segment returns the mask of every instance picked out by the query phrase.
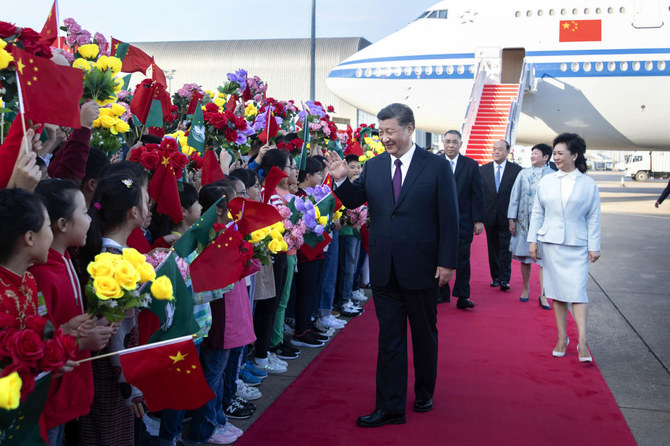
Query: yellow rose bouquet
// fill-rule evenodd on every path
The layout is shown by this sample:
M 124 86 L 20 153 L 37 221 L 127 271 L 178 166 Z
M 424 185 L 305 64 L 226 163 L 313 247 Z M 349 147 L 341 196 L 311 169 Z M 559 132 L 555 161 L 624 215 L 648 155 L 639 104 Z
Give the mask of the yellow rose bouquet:
M 88 265 L 87 270 L 91 277 L 85 288 L 88 304 L 88 313 L 100 317 L 105 317 L 111 322 L 117 322 L 123 319 L 127 310 L 135 308 L 147 308 L 152 298 L 160 300 L 170 300 L 174 299 L 171 281 L 165 276 L 157 277 L 153 266 L 147 262 L 145 256 L 132 248 L 125 248 L 122 254 L 101 253 Z M 139 286 L 152 281 L 150 292 L 142 292 Z
M 105 152 L 108 156 L 113 154 L 119 150 L 127 140 L 122 135 L 126 133 L 130 130 L 130 126 L 126 121 L 130 115 L 125 106 L 120 103 L 115 103 L 99 109 L 101 110 L 99 116 L 93 123 L 92 134 L 90 144 L 91 147 L 95 147 Z
M 263 265 L 268 265 L 271 260 L 271 255 L 280 252 L 284 252 L 288 250 L 288 246 L 282 235 L 285 231 L 284 226 L 282 222 L 278 222 L 273 225 L 255 231 L 244 238 L 253 245 L 254 253 L 252 258 L 259 259 Z

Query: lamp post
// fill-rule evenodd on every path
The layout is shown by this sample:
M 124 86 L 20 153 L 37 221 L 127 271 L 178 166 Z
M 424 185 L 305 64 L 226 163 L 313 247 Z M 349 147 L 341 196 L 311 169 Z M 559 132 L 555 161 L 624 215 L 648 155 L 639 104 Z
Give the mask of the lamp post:
M 171 82 L 175 75 L 176 71 L 175 69 L 171 69 L 173 70 L 168 70 L 166 73 L 166 77 L 168 80 L 169 86 L 168 84 L 168 89 L 171 95 Z
M 312 0 L 311 28 L 311 48 L 310 55 L 311 53 L 310 68 L 310 100 L 315 102 L 315 46 L 316 48 L 315 39 L 315 18 L 316 0 Z

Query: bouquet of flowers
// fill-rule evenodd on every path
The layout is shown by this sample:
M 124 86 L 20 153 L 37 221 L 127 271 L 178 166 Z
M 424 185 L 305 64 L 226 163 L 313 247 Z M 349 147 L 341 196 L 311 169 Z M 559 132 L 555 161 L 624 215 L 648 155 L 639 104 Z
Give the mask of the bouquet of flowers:
M 303 129 L 305 125 L 309 126 L 312 147 L 316 146 L 321 147 L 327 147 L 330 140 L 336 141 L 338 137 L 337 128 L 327 113 L 334 113 L 334 109 L 331 105 L 326 108 L 319 102 L 305 101 L 306 109 L 298 112 L 298 120 L 302 123 Z
M 223 147 L 240 149 L 240 147 L 248 145 L 248 136 L 254 135 L 254 130 L 250 127 L 244 117 L 235 115 L 232 111 L 227 110 L 223 111 L 219 106 L 214 103 L 210 103 L 205 106 L 203 115 L 206 126 L 206 146 L 217 148 Z
M 129 161 L 137 162 L 151 173 L 157 169 L 161 163 L 168 163 L 166 167 L 170 166 L 174 169 L 175 175 L 178 178 L 183 175 L 183 169 L 193 160 L 180 151 L 179 146 L 176 140 L 170 137 L 165 137 L 160 144 L 146 144 L 133 150 L 130 155 Z
M 245 239 L 253 245 L 253 258 L 260 260 L 263 265 L 268 265 L 271 261 L 271 254 L 275 254 L 279 252 L 284 252 L 288 250 L 288 245 L 282 235 L 285 231 L 284 225 L 281 221 L 271 226 L 257 230 L 248 235 Z
M 234 73 L 227 73 L 228 82 L 223 86 L 218 87 L 219 92 L 227 96 L 233 95 L 242 98 L 243 102 L 246 102 L 253 99 L 255 103 L 259 104 L 262 102 L 268 86 L 257 76 L 249 77 L 247 71 L 243 69 L 239 69 Z
M 185 117 L 188 110 L 189 105 L 195 91 L 196 93 L 203 94 L 203 100 L 205 96 L 205 92 L 199 84 L 195 83 L 187 83 L 177 90 L 177 92 L 173 94 L 172 98 L 172 102 L 177 108 L 177 114 L 179 115 L 180 121 Z
M 20 389 L 20 398 L 21 402 L 33 390 L 35 378 L 39 373 L 47 371 L 56 372 L 60 370 L 67 361 L 75 358 L 76 347 L 76 339 L 69 335 L 64 334 L 61 329 L 55 329 L 49 320 L 41 316 L 27 316 L 20 325 L 14 316 L 2 313 L 0 317 L 0 364 L 2 368 L 0 375 L 3 379 L 3 385 L 13 392 L 11 397 L 1 403 L 11 409 L 18 407 L 19 400 L 16 396 L 16 389 Z
M 93 123 L 93 128 L 90 146 L 95 147 L 105 152 L 108 156 L 118 151 L 124 143 L 125 139 L 122 135 L 129 131 L 130 127 L 127 121 L 129 114 L 125 106 L 119 103 L 115 103 L 110 106 L 100 108 L 100 112 L 99 116 Z
M 91 278 L 85 288 L 88 304 L 88 313 L 100 317 L 104 317 L 111 322 L 117 322 L 123 320 L 127 310 L 135 308 L 147 308 L 152 297 L 159 300 L 170 300 L 174 299 L 171 281 L 165 276 L 157 277 L 153 266 L 147 262 L 145 256 L 132 248 L 126 248 L 121 255 L 109 253 L 102 253 L 96 256 L 93 262 L 89 263 L 87 270 Z M 142 292 L 139 286 L 152 281 L 150 293 Z
M 361 143 L 363 155 L 359 157 L 359 162 L 364 162 L 371 158 L 384 152 L 385 149 L 378 136 L 375 131 L 374 124 L 368 126 L 365 124 L 361 124 L 354 134 L 354 138 Z
M 293 212 L 286 206 L 278 204 L 277 209 L 282 217 L 282 223 L 285 231 L 283 234 L 284 241 L 288 244 L 286 250 L 299 249 L 304 242 L 304 236 L 306 229 L 305 222 L 301 219 L 297 218 L 292 221 Z
M 364 205 L 354 209 L 347 209 L 343 212 L 340 220 L 343 225 L 350 226 L 356 229 L 360 229 L 363 225 L 367 223 L 368 215 L 368 208 Z

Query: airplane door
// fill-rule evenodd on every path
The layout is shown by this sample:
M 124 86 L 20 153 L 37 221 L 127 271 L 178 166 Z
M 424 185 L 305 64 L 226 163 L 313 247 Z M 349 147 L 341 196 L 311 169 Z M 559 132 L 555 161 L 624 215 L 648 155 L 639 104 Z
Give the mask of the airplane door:
M 525 55 L 525 49 L 521 48 L 504 48 L 502 51 L 502 59 L 501 82 L 504 83 L 519 83 Z
M 501 68 L 501 49 L 498 47 L 481 47 L 476 49 L 475 54 L 476 59 L 481 60 L 487 73 L 487 78 L 495 83 L 500 82 Z
M 636 28 L 658 28 L 663 26 L 663 22 L 661 21 L 660 10 L 660 0 L 634 0 L 633 21 L 633 26 Z

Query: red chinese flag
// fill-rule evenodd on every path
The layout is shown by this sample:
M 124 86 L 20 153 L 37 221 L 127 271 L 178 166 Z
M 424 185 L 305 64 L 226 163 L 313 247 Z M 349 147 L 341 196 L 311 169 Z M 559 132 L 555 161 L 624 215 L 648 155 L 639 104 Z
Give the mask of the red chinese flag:
M 199 100 L 203 98 L 204 96 L 203 94 L 197 91 L 193 91 L 191 100 L 190 100 L 186 114 L 188 115 L 192 115 L 194 114 Z
M 169 157 L 163 156 L 160 164 L 153 175 L 149 184 L 149 196 L 157 203 L 156 211 L 169 216 L 175 224 L 183 221 L 183 215 L 176 178 L 173 167 L 171 166 Z
M 193 410 L 203 406 L 215 396 L 204 377 L 197 352 L 192 338 L 180 341 L 178 337 L 177 342 L 153 346 L 149 344 L 144 348 L 127 353 L 120 352 L 120 362 L 127 382 L 135 386 L 142 391 L 149 410 L 154 412 L 166 409 L 181 410 Z
M 313 247 L 312 247 L 307 243 L 303 243 L 299 249 L 300 252 L 310 261 L 314 260 L 322 253 L 325 248 L 332 240 L 332 239 L 324 230 L 323 235 L 324 239 Z
M 282 179 L 288 176 L 284 171 L 273 165 L 270 171 L 265 178 L 264 187 L 264 191 L 263 202 L 267 203 L 272 195 L 276 192 L 276 187 Z
M 154 83 L 150 85 L 143 83 L 136 88 L 130 104 L 130 110 L 142 124 L 146 123 L 147 118 L 152 105 L 152 101 L 156 93 L 157 85 Z
M 166 77 L 162 69 L 159 69 L 152 57 L 152 64 L 151 62 L 152 70 L 152 80 L 154 80 L 162 84 L 164 88 L 167 88 L 168 86 Z
M 10 127 L 7 135 L 4 141 L 0 147 L 0 189 L 6 188 L 10 179 L 21 149 L 21 144 L 23 137 L 22 118 L 19 112 L 16 116 Z
M 236 221 L 240 233 L 245 236 L 256 230 L 270 226 L 282 220 L 282 218 L 278 211 L 271 205 L 245 199 L 241 197 L 237 197 L 228 203 L 228 208 Z
M 79 102 L 83 94 L 83 70 L 59 65 L 46 58 L 38 57 L 24 51 L 14 46 L 12 52 L 16 64 L 17 76 L 20 83 L 25 117 L 32 120 L 36 123 L 47 123 L 74 128 L 80 128 L 80 113 Z
M 203 164 L 201 178 L 201 185 L 204 186 L 211 183 L 225 178 L 219 162 L 215 153 L 213 149 L 209 149 L 205 151 L 203 158 Z
M 53 43 L 57 38 L 58 29 L 57 12 L 57 6 L 56 4 L 57 0 L 54 0 L 52 7 L 43 28 L 40 33 L 42 41 L 49 45 L 53 44 Z
M 228 99 L 226 105 L 226 110 L 233 112 L 234 112 L 235 109 L 237 105 L 237 102 L 239 98 L 236 94 L 232 94 Z
M 602 41 L 601 24 L 601 19 L 595 20 L 563 20 L 559 22 L 559 42 L 575 42 L 598 41 Z
M 164 123 L 166 120 L 166 116 L 171 114 L 171 108 L 172 104 L 169 92 L 165 88 L 165 87 L 161 82 L 154 79 L 156 81 L 157 87 L 154 92 L 154 99 L 158 100 L 161 104 L 162 113 Z
M 258 139 L 262 141 L 265 145 L 270 138 L 274 138 L 278 135 L 279 128 L 271 108 L 269 106 L 266 115 L 266 126 L 262 133 L 258 135 Z
M 112 38 L 112 51 L 116 56 L 122 59 L 122 72 L 128 73 L 141 72 L 146 75 L 146 71 L 153 62 L 153 58 L 140 49 L 136 47 Z
M 240 249 L 243 240 L 241 234 L 231 226 L 206 247 L 195 259 L 190 266 L 191 277 L 194 292 L 199 292 L 210 291 L 223 288 L 239 280 L 242 276 L 243 269 L 242 265 Z

